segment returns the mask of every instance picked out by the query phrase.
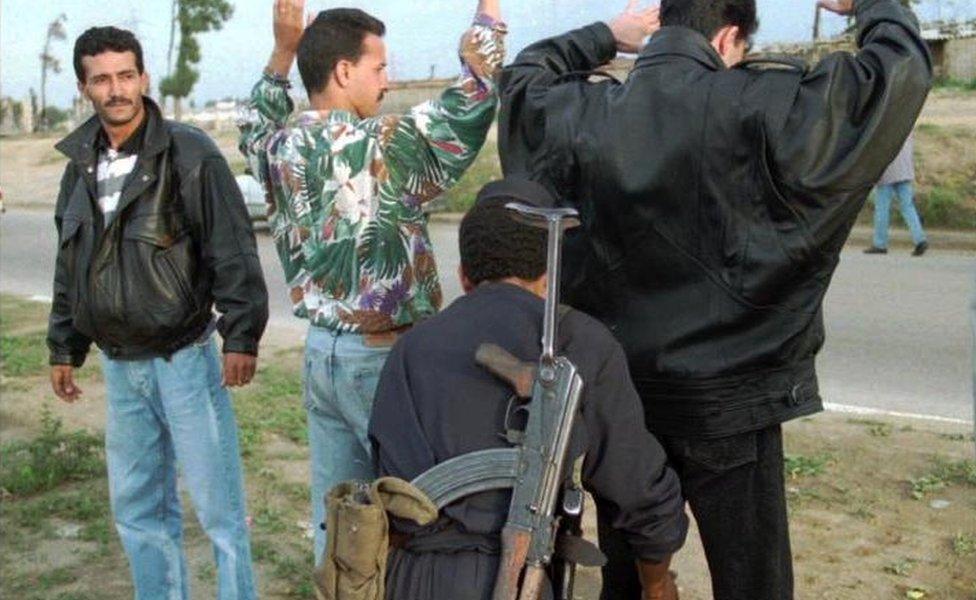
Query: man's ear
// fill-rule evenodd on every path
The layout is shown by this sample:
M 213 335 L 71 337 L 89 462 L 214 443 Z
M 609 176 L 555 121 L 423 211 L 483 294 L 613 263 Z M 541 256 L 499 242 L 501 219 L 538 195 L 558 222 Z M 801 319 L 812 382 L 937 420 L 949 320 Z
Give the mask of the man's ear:
M 459 265 L 457 269 L 457 274 L 462 286 L 462 288 L 465 293 L 470 293 L 476 287 L 467 276 L 464 271 L 463 265 Z
M 739 40 L 740 28 L 734 25 L 728 25 L 721 28 L 712 39 L 712 44 L 718 54 L 725 59 L 734 49 Z
M 151 80 L 148 72 L 144 72 L 140 75 L 141 83 L 141 90 L 143 95 L 149 95 L 151 87 Z
M 76 82 L 79 94 L 87 100 L 91 101 L 91 99 L 87 93 L 86 86 L 85 82 L 81 81 Z
M 351 76 L 350 71 L 353 64 L 349 61 L 340 59 L 336 64 L 333 75 L 336 82 L 340 88 L 344 88 L 348 86 Z

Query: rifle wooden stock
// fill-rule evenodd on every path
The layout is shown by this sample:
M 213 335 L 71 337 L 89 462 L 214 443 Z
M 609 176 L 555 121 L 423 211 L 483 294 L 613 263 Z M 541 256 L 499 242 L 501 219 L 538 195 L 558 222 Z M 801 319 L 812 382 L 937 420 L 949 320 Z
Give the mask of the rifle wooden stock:
M 507 526 L 501 532 L 501 555 L 492 598 L 494 600 L 516 600 L 518 594 L 520 577 L 532 539 L 531 531 L 513 527 Z
M 499 346 L 489 343 L 484 343 L 479 346 L 476 352 L 476 362 L 487 369 L 493 374 L 509 384 L 520 398 L 531 398 L 536 372 L 536 368 L 534 364 L 523 362 Z
M 531 565 L 526 567 L 519 600 L 539 600 L 541 596 L 543 582 L 545 579 L 545 571 L 542 566 L 536 565 Z

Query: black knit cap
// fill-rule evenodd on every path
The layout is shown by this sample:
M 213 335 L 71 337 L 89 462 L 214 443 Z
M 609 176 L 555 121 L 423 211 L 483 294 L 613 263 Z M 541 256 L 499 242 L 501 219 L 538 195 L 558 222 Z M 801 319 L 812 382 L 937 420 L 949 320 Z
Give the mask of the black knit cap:
M 556 204 L 555 199 L 543 185 L 523 177 L 513 176 L 487 183 L 478 193 L 475 203 L 480 204 L 487 201 L 501 199 L 523 203 L 542 208 L 553 208 Z

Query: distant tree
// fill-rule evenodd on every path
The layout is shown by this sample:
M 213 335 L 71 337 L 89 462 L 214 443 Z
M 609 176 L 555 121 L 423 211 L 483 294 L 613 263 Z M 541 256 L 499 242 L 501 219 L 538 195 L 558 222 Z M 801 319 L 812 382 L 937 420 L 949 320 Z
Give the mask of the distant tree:
M 15 127 L 19 128 L 23 121 L 23 107 L 22 103 L 18 102 L 14 102 L 12 108 L 12 121 Z
M 70 119 L 71 115 L 71 111 L 62 109 L 54 105 L 48 106 L 43 111 L 46 116 L 47 123 L 49 128 L 56 128 Z
M 181 118 L 181 100 L 189 96 L 199 77 L 199 72 L 193 67 L 201 61 L 200 47 L 196 37 L 200 33 L 221 29 L 224 22 L 230 19 L 233 13 L 233 6 L 226 0 L 174 0 L 175 15 L 174 23 L 178 24 L 180 36 L 179 48 L 175 68 L 159 84 L 160 93 L 163 98 L 170 97 L 174 99 L 174 113 L 177 120 Z
M 33 132 L 37 130 L 37 124 L 39 117 L 39 107 L 37 93 L 32 86 L 29 90 L 31 122 L 31 126 L 30 128 Z
M 55 73 L 61 73 L 60 61 L 51 53 L 51 41 L 66 39 L 66 31 L 64 25 L 67 16 L 63 13 L 48 25 L 46 38 L 42 53 L 40 54 L 41 66 L 41 83 L 40 114 L 35 121 L 35 131 L 48 129 L 49 124 L 46 118 L 46 87 L 48 71 Z

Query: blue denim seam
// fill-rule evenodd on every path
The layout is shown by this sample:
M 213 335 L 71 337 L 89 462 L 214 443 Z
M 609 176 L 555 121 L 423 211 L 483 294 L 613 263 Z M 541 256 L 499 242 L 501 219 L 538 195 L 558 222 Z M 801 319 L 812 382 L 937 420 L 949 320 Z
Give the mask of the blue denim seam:
M 168 465 L 165 449 L 165 439 L 168 435 L 172 442 L 168 421 L 162 408 L 161 393 L 151 387 L 159 388 L 157 384 L 150 387 L 150 379 L 154 384 L 157 380 L 157 376 L 153 362 L 149 363 L 150 369 L 138 369 L 140 363 L 134 362 L 128 366 L 130 381 L 134 380 L 139 382 L 140 394 L 147 405 L 147 409 L 154 414 L 159 421 L 161 428 L 161 437 L 158 449 L 159 453 L 159 464 L 162 468 L 154 470 L 154 484 L 162 490 L 161 501 L 158 505 L 157 520 L 165 529 L 167 521 L 167 510 L 172 498 L 171 494 L 176 496 L 175 500 L 179 502 L 178 495 L 175 484 L 172 490 L 166 483 L 166 476 L 167 466 L 175 468 L 175 465 Z M 183 582 L 176 580 L 182 576 L 179 564 L 174 567 L 170 562 L 170 552 L 166 552 L 167 566 L 166 581 L 171 590 L 182 589 Z M 134 371 L 138 370 L 139 378 L 133 377 Z

